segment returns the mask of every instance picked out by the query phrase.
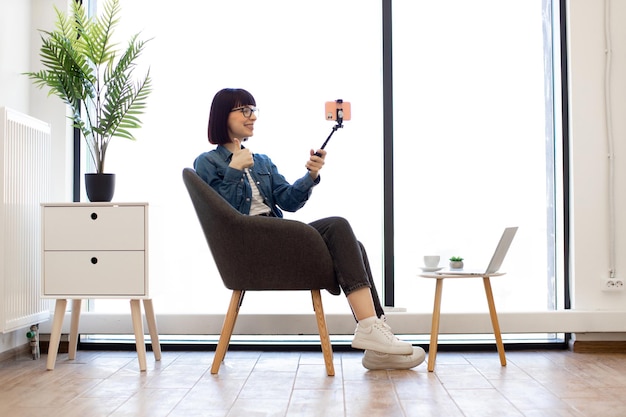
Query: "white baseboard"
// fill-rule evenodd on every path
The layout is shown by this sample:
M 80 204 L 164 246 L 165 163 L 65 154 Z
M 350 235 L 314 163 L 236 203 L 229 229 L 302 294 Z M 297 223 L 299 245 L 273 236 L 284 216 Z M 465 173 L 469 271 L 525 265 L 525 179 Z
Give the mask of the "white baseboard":
M 626 333 L 626 311 L 581 311 L 568 310 L 551 312 L 517 313 L 505 312 L 498 315 L 502 333 L 530 334 L 535 333 Z M 313 314 L 240 314 L 236 324 L 234 334 L 247 335 L 279 335 L 317 334 L 317 325 Z M 220 333 L 224 315 L 214 314 L 165 314 L 159 315 L 157 310 L 157 325 L 160 335 L 211 335 Z M 440 334 L 487 334 L 493 331 L 488 313 L 441 313 Z M 133 334 L 130 314 L 111 314 L 81 313 L 79 331 L 84 334 Z M 386 316 L 388 322 L 396 334 L 429 334 L 431 330 L 431 314 L 420 313 L 394 312 L 390 311 Z M 334 335 L 353 334 L 355 326 L 354 318 L 348 314 L 328 314 L 327 321 L 329 332 Z M 50 333 L 51 321 L 40 324 L 40 333 Z M 69 333 L 70 316 L 67 312 L 63 325 L 63 333 Z

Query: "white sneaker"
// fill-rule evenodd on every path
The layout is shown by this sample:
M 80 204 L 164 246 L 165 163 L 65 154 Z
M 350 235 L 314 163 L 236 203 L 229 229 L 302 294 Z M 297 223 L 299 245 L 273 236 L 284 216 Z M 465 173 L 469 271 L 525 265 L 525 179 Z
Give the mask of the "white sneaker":
M 408 355 L 395 355 L 366 350 L 362 360 L 362 365 L 369 370 L 379 370 L 394 369 L 398 370 L 403 369 L 411 369 L 423 363 L 425 359 L 425 351 L 420 347 L 413 347 L 413 353 Z
M 414 352 L 411 344 L 407 342 L 401 341 L 393 334 L 389 326 L 380 319 L 378 319 L 370 326 L 363 326 L 358 322 L 352 343 L 352 347 L 357 349 L 370 350 L 382 353 L 402 355 L 410 355 Z

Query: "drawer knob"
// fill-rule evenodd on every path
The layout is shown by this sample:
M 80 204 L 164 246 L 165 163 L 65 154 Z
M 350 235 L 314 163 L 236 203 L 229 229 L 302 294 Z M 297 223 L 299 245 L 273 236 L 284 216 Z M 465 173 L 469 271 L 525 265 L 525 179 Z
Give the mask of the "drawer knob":
M 97 265 L 98 259 L 96 257 L 92 257 L 91 259 L 91 263 L 95 265 L 96 263 Z
M 98 216 L 97 213 L 94 212 L 90 214 L 92 215 L 90 216 L 92 220 L 96 220 Z

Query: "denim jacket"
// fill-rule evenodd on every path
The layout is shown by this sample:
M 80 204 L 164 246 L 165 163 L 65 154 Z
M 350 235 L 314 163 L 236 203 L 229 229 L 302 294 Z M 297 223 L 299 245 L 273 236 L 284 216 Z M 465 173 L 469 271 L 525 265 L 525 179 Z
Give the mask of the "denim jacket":
M 265 202 L 269 206 L 276 217 L 284 217 L 281 209 L 290 212 L 294 212 L 303 207 L 312 192 L 312 188 L 320 182 L 320 176 L 314 181 L 308 173 L 298 180 L 291 184 L 278 172 L 277 168 L 266 155 L 253 153 L 254 165 L 249 170 L 251 176 L 255 182 Z M 252 190 L 244 171 L 235 169 L 229 166 L 233 154 L 224 146 L 219 145 L 216 149 L 204 153 L 198 156 L 194 162 L 194 168 L 200 177 L 213 188 L 236 209 L 243 214 L 249 214 L 252 200 Z

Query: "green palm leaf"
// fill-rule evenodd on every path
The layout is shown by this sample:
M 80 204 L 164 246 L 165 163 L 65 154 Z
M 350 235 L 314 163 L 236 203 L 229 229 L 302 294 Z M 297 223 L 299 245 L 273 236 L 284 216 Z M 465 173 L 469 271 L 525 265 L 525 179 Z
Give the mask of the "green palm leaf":
M 104 171 L 104 162 L 109 141 L 115 136 L 135 140 L 131 131 L 142 126 L 139 116 L 145 112 L 148 97 L 152 89 L 149 68 L 144 77 L 137 81 L 133 77 L 137 62 L 148 41 L 139 40 L 139 34 L 131 36 L 126 49 L 120 52 L 112 41 L 114 30 L 118 23 L 121 10 L 119 0 L 108 0 L 104 5 L 102 14 L 96 19 L 88 17 L 84 6 L 77 2 L 73 2 L 71 16 L 67 17 L 55 7 L 57 19 L 55 31 L 41 31 L 42 45 L 40 51 L 41 62 L 45 69 L 35 72 L 25 73 L 38 88 L 49 87 L 49 95 L 56 95 L 71 108 L 73 124 L 82 131 L 98 173 Z

